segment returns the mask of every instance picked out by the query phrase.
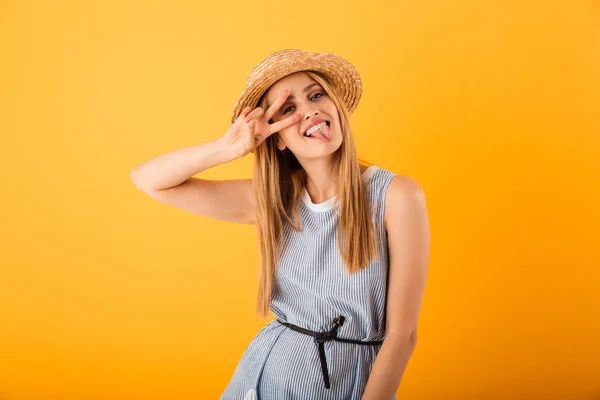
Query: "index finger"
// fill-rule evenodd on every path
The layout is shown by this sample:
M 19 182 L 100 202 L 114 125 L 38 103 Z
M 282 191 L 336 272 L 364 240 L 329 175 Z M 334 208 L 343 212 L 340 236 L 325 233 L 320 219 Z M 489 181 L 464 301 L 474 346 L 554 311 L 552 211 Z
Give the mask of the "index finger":
M 288 117 L 283 120 L 274 123 L 269 125 L 269 128 L 267 134 L 270 135 L 296 123 L 300 121 L 302 115 L 298 114 L 294 114 L 294 115 Z

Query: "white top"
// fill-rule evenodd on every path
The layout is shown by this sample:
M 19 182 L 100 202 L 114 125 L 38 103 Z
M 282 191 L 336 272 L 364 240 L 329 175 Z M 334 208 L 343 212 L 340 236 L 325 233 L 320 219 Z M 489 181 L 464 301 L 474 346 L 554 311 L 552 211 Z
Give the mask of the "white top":
M 321 212 L 333 209 L 337 205 L 337 201 L 339 197 L 339 194 L 332 197 L 324 202 L 320 203 L 313 203 L 305 187 L 304 186 L 302 195 L 302 199 L 305 205 L 312 210 L 317 212 Z M 368 181 L 378 168 L 377 166 L 373 165 L 367 168 L 362 174 L 362 178 L 365 183 Z

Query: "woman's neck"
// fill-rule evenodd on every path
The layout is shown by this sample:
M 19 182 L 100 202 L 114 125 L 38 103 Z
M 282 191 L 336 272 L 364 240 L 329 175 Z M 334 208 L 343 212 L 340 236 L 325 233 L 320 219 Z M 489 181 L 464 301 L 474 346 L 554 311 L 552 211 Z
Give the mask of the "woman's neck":
M 335 181 L 333 180 L 332 167 L 330 166 L 323 166 L 313 165 L 304 168 L 307 175 L 306 189 L 313 203 L 318 204 L 326 201 L 337 195 Z M 364 165 L 359 164 L 361 176 L 368 167 Z

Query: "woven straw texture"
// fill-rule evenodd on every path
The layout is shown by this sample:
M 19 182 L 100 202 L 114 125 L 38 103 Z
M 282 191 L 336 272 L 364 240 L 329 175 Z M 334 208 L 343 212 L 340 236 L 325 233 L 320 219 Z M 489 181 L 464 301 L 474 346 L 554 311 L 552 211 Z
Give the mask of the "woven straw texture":
M 290 74 L 301 71 L 316 71 L 325 75 L 331 82 L 336 89 L 341 99 L 345 104 L 350 114 L 355 110 L 358 105 L 362 92 L 362 83 L 358 72 L 354 65 L 341 56 L 329 53 L 312 53 L 297 49 L 284 49 L 271 54 L 253 68 L 246 82 L 246 86 L 238 98 L 233 109 L 231 122 L 233 123 L 240 115 L 246 106 L 250 106 L 252 110 L 257 107 L 260 98 L 270 86 L 282 78 Z

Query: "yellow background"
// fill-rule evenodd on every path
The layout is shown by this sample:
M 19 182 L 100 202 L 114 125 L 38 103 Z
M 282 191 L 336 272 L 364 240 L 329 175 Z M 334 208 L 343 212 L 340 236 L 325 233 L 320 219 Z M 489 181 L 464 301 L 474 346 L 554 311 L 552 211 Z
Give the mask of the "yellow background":
M 354 63 L 363 77 L 364 94 L 352 121 L 360 154 L 366 160 L 418 180 L 427 194 L 433 240 L 429 276 L 419 324 L 419 343 L 398 390 L 399 399 L 600 399 L 600 183 L 600 7 L 597 1 L 393 1 L 383 2 L 333 1 L 212 2 L 174 1 L 6 1 L 0 1 L 0 123 L 2 179 L 0 257 L 0 400 L 89 400 L 217 399 L 247 345 L 266 322 L 254 315 L 258 264 L 254 227 L 208 220 L 153 201 L 133 186 L 128 173 L 137 164 L 163 152 L 216 139 L 226 131 L 234 103 L 252 67 L 270 52 L 289 47 L 340 54 Z M 198 174 L 209 179 L 251 178 L 251 156 Z

